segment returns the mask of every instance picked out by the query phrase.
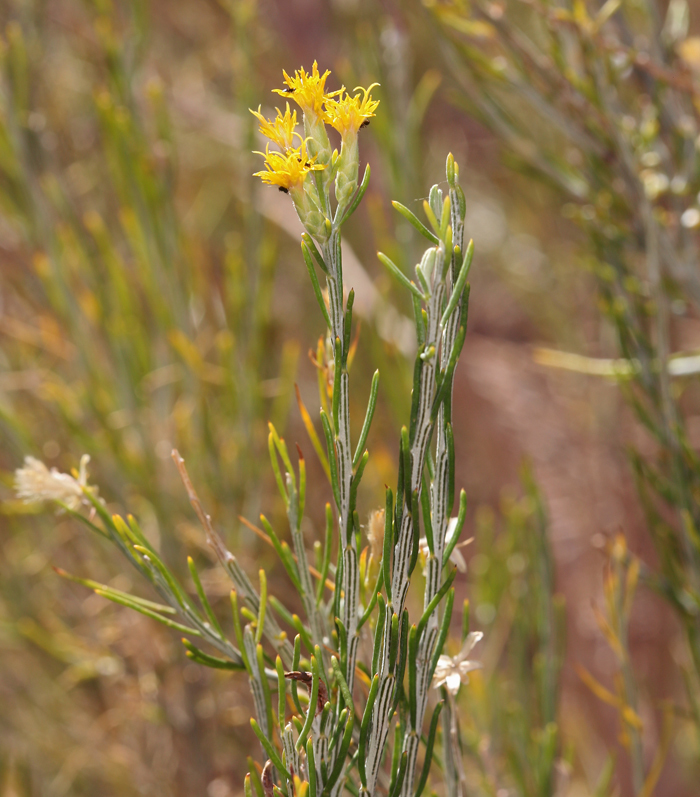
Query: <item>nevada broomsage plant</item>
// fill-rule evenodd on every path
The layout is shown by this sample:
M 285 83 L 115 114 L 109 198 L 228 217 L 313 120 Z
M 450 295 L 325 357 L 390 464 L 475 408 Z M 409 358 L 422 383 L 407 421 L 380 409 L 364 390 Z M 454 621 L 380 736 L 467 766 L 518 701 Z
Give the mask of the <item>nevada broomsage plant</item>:
M 393 205 L 430 242 L 411 280 L 383 253 L 378 258 L 412 297 L 418 343 L 409 423 L 400 432 L 397 489 L 386 488 L 384 509 L 372 514 L 364 549 L 356 494 L 370 455 L 365 448 L 377 400 L 379 376 L 375 371 L 360 437 L 353 443 L 350 431 L 349 372 L 356 343 L 352 335 L 353 290 L 344 291 L 340 232 L 363 198 L 371 173 L 368 165 L 360 182 L 358 134 L 378 108 L 368 89 L 325 91 L 329 71 L 321 75 L 315 63 L 310 73 L 298 70 L 278 93 L 296 102 L 303 114 L 303 133 L 297 132 L 297 117 L 288 105 L 272 121 L 255 111 L 262 132 L 279 149 L 266 148 L 262 180 L 289 194 L 302 224 L 302 254 L 326 329 L 326 345 L 319 348 L 321 421 L 325 450 L 305 407 L 300 403 L 306 428 L 330 482 L 333 504 L 326 504 L 325 540 L 316 542 L 312 567 L 302 529 L 306 498 L 306 464 L 300 449 L 296 468 L 286 444 L 270 424 L 269 454 L 289 523 L 291 546 L 263 515 L 261 534 L 273 545 L 304 609 L 303 619 L 269 591 L 264 569 L 257 589 L 222 540 L 202 506 L 178 451 L 172 453 L 193 507 L 220 562 L 231 579 L 234 643 L 228 639 L 204 592 L 192 559 L 189 566 L 200 609 L 131 517 L 111 515 L 82 472 L 73 477 L 50 470 L 30 457 L 16 475 L 18 493 L 27 500 L 53 499 L 68 513 L 114 544 L 158 592 L 161 604 L 87 580 L 69 576 L 105 597 L 136 610 L 184 634 L 188 657 L 206 666 L 247 672 L 257 714 L 251 723 L 267 759 L 261 770 L 251 760 L 245 795 L 337 796 L 345 787 L 353 794 L 421 795 L 429 777 L 441 711 L 445 701 L 443 776 L 449 794 L 461 794 L 464 779 L 453 699 L 475 665 L 466 656 L 481 636 L 465 628 L 462 651 L 453 659 L 443 653 L 453 611 L 456 548 L 466 516 L 466 494 L 460 493 L 456 518 L 452 392 L 454 371 L 465 340 L 473 243 L 464 244 L 465 199 L 458 182 L 459 170 L 451 154 L 447 159 L 447 195 L 434 185 L 424 206 L 428 227 L 401 203 Z M 423 605 L 419 615 L 411 616 L 406 597 L 420 561 L 424 575 Z M 340 152 L 331 148 L 326 126 L 331 125 L 341 136 Z M 440 696 L 425 729 L 432 685 Z M 199 648 L 191 640 L 207 643 L 217 655 Z M 424 747 L 421 773 L 417 773 L 420 746 Z

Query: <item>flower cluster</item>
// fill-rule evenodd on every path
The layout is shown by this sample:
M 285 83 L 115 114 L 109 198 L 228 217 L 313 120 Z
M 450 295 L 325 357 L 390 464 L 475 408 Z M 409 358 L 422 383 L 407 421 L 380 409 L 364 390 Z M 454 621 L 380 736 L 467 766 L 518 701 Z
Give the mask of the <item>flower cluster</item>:
M 359 156 L 357 142 L 358 133 L 375 114 L 379 101 L 373 100 L 370 91 L 379 84 L 372 84 L 368 89 L 358 88 L 354 97 L 345 91 L 345 87 L 330 92 L 325 89 L 330 70 L 320 74 L 315 61 L 310 72 L 300 69 L 291 76 L 284 72 L 285 88 L 273 91 L 293 100 L 303 112 L 303 135 L 297 131 L 297 116 L 287 102 L 284 114 L 278 108 L 275 120 L 266 119 L 260 109 L 251 111 L 260 123 L 259 131 L 280 149 L 257 153 L 265 156 L 264 169 L 256 174 L 265 182 L 291 195 L 298 214 L 307 231 L 318 240 L 326 241 L 331 224 L 330 186 L 335 181 L 335 201 L 342 212 L 350 203 L 358 187 Z M 325 125 L 333 127 L 341 136 L 341 150 L 332 150 Z

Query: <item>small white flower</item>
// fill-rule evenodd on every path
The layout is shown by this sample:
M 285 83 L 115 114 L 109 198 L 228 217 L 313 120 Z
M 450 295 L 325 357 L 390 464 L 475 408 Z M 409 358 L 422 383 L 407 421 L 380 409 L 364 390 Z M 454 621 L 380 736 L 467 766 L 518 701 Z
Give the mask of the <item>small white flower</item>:
M 456 546 L 451 553 L 449 559 L 457 568 L 462 573 L 467 572 L 467 565 L 463 555 L 459 549 L 472 542 L 473 537 Z M 449 546 L 457 528 L 457 518 L 454 517 L 449 520 L 446 531 L 445 538 L 445 545 Z M 426 537 L 419 538 L 419 552 L 423 563 L 426 562 L 430 552 Z
M 481 662 L 468 660 L 467 657 L 472 649 L 483 637 L 483 632 L 470 632 L 467 637 L 460 652 L 454 658 L 444 654 L 439 657 L 435 671 L 432 686 L 436 689 L 444 685 L 452 696 L 456 695 L 462 683 L 469 683 L 469 672 L 482 667 Z
M 90 459 L 87 454 L 81 458 L 79 475 L 77 479 L 71 475 L 59 472 L 55 467 L 49 470 L 43 462 L 31 456 L 25 457 L 24 466 L 15 471 L 15 489 L 18 496 L 29 503 L 50 500 L 60 501 L 73 510 L 77 509 L 84 500 L 82 488 L 87 486 L 87 465 Z

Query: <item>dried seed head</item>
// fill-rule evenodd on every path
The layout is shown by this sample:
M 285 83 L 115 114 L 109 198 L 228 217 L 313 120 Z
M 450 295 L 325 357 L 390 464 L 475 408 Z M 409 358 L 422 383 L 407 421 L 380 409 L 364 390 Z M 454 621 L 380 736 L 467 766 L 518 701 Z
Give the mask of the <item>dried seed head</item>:
M 268 759 L 265 764 L 261 776 L 261 780 L 265 797 L 273 797 L 274 793 L 273 770 L 273 766 L 271 760 Z
M 87 486 L 87 465 L 90 459 L 88 455 L 81 457 L 80 471 L 71 475 L 59 472 L 55 467 L 49 470 L 45 464 L 36 458 L 29 456 L 25 457 L 24 466 L 15 471 L 15 489 L 19 497 L 30 503 L 48 500 L 60 501 L 73 510 L 77 509 L 83 502 L 87 503 L 82 489 Z
M 305 671 L 292 671 L 285 673 L 285 678 L 303 683 L 311 695 L 313 677 L 311 672 Z M 319 680 L 319 686 L 316 712 L 315 716 L 317 716 L 322 712 L 325 705 L 328 700 L 328 692 L 325 684 L 323 680 Z

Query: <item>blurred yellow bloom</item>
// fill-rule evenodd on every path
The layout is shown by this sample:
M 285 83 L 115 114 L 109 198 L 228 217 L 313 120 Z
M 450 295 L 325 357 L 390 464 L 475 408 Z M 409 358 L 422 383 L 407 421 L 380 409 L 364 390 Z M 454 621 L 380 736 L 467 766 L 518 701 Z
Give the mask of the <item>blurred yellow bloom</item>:
M 273 120 L 266 119 L 261 112 L 261 107 L 260 105 L 257 112 L 249 108 L 249 111 L 259 120 L 260 124 L 259 131 L 285 151 L 294 148 L 295 137 L 302 141 L 302 136 L 296 132 L 297 120 L 296 111 L 291 112 L 288 102 L 284 114 L 277 108 L 277 117 Z
M 325 104 L 326 116 L 326 121 L 338 131 L 343 139 L 349 136 L 355 136 L 361 127 L 366 124 L 369 118 L 375 116 L 374 112 L 379 104 L 379 100 L 373 100 L 370 93 L 371 89 L 380 84 L 374 83 L 367 88 L 357 87 L 355 92 L 364 92 L 362 96 L 358 93 L 353 98 L 348 94 L 342 95 L 337 99 L 328 99 Z
M 284 70 L 284 81 L 287 85 L 287 89 L 274 89 L 273 91 L 284 96 L 290 96 L 297 103 L 304 113 L 308 113 L 323 118 L 323 105 L 328 99 L 340 93 L 344 89 L 327 94 L 325 90 L 325 82 L 330 73 L 330 69 L 320 76 L 316 61 L 314 61 L 311 73 L 306 73 L 303 67 L 296 71 L 294 77 L 290 77 Z
M 263 182 L 272 185 L 277 185 L 281 190 L 285 191 L 302 186 L 307 174 L 312 171 L 325 169 L 323 165 L 314 163 L 315 159 L 309 156 L 303 141 L 300 147 L 289 150 L 285 153 L 270 150 L 268 145 L 265 153 L 255 152 L 265 156 L 265 171 L 256 172 L 254 176 L 259 176 Z

